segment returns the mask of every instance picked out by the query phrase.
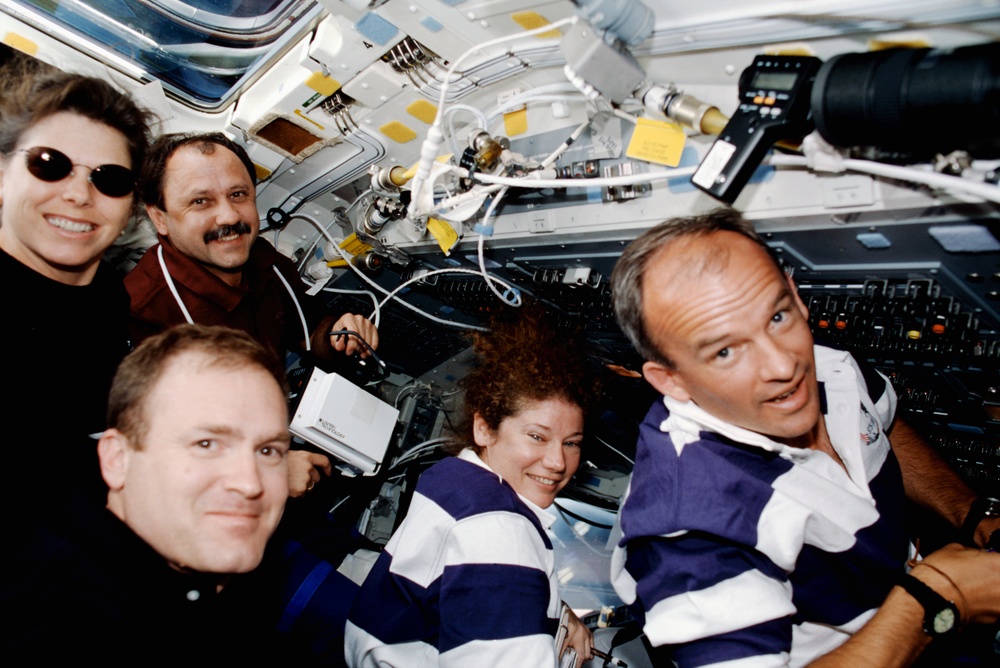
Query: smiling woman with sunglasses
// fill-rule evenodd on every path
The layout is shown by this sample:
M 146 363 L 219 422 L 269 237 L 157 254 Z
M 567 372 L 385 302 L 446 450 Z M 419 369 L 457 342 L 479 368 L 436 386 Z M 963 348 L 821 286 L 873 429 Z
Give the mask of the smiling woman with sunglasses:
M 104 252 L 123 231 L 135 209 L 135 173 L 147 152 L 150 115 L 109 83 L 80 75 L 32 72 L 30 77 L 17 78 L 5 72 L 0 107 L 0 313 L 0 355 L 4 355 L 4 400 L 0 409 L 5 455 L 0 471 L 4 507 L 26 509 L 18 518 L 27 521 L 54 516 L 73 482 L 100 493 L 94 443 L 86 435 L 103 429 L 106 396 L 114 370 L 128 350 L 128 298 L 117 272 L 100 261 Z

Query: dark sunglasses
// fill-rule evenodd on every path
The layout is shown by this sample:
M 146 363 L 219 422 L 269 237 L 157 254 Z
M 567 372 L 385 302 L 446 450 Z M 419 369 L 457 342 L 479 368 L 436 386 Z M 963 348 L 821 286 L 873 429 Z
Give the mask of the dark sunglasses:
M 28 171 L 35 177 L 45 182 L 57 182 L 69 176 L 77 166 L 90 169 L 89 180 L 99 192 L 107 196 L 118 198 L 130 195 L 135 190 L 136 178 L 132 170 L 120 165 L 111 164 L 101 165 L 92 169 L 83 165 L 73 164 L 69 157 L 58 150 L 46 147 L 33 147 L 19 150 L 26 154 L 26 163 Z

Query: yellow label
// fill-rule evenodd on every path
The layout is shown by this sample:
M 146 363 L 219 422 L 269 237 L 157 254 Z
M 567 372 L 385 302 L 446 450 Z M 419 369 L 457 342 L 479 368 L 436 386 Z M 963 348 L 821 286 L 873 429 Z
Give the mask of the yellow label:
M 458 241 L 458 234 L 448 222 L 434 218 L 429 218 L 427 222 L 427 230 L 437 241 L 445 255 L 449 255 L 451 250 Z
M 304 120 L 309 122 L 317 126 L 321 130 L 325 129 L 323 125 L 320 124 L 304 114 L 299 109 L 295 109 L 294 112 L 296 115 Z
M 807 56 L 816 56 L 815 51 L 806 42 L 788 42 L 784 43 L 766 45 L 760 52 L 769 55 Z
M 551 22 L 543 16 L 535 12 L 529 11 L 515 13 L 511 15 L 512 20 L 526 30 L 532 30 L 547 25 Z M 542 39 L 548 39 L 560 37 L 561 33 L 556 29 L 538 34 L 536 37 Z
M 409 167 L 405 172 L 402 178 L 407 182 L 415 177 L 417 171 L 419 167 L 419 162 Z
M 878 51 L 893 48 L 926 48 L 932 46 L 931 40 L 926 35 L 919 33 L 905 33 L 894 35 L 890 38 L 886 37 L 870 39 L 868 45 L 870 51 Z
M 525 109 L 504 114 L 504 120 L 505 132 L 508 137 L 524 134 L 527 130 L 528 126 L 527 119 L 527 111 Z
M 254 162 L 254 166 L 258 182 L 263 181 L 269 178 L 272 173 L 272 171 L 265 167 Z
M 360 256 L 372 250 L 372 246 L 369 245 L 358 239 L 356 233 L 352 233 L 341 242 L 340 247 L 353 256 Z
M 433 123 L 437 113 L 437 106 L 425 100 L 417 100 L 406 107 L 406 111 L 412 116 L 429 125 Z
M 38 45 L 27 38 L 15 33 L 9 32 L 3 36 L 3 43 L 15 49 L 30 55 L 35 56 L 38 50 Z
M 667 122 L 640 118 L 634 131 L 626 151 L 627 157 L 672 167 L 676 167 L 679 163 L 686 139 L 684 132 L 679 125 Z
M 388 138 L 398 143 L 406 143 L 413 140 L 417 137 L 417 133 L 404 124 L 398 121 L 392 121 L 378 128 Z
M 331 77 L 323 75 L 321 72 L 313 72 L 305 81 L 305 85 L 311 89 L 325 96 L 329 96 L 336 92 L 341 87 L 339 82 Z

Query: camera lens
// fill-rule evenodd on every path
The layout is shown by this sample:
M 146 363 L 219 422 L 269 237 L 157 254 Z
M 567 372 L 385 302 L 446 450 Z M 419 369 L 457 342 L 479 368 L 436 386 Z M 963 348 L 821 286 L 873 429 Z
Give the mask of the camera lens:
M 1000 152 L 1000 42 L 948 50 L 916 49 L 892 49 L 874 52 L 841 54 L 825 62 L 819 70 L 812 90 L 811 105 L 816 128 L 829 143 L 840 147 L 872 147 L 927 156 L 954 150 L 965 150 L 979 157 L 995 157 Z

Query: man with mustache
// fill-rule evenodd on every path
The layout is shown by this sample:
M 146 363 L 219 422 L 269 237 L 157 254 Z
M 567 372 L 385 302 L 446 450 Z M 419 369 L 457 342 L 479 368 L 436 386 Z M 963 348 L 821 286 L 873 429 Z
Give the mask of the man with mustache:
M 328 332 L 344 329 L 358 333 L 375 349 L 379 336 L 372 323 L 360 315 L 325 316 L 314 330 L 307 326 L 299 312 L 299 304 L 310 314 L 310 302 L 293 263 L 259 237 L 260 221 L 255 202 L 256 168 L 244 149 L 221 133 L 164 135 L 155 142 L 143 170 L 142 185 L 146 209 L 159 234 L 160 243 L 150 248 L 124 281 L 131 298 L 131 321 L 136 342 L 169 326 L 184 322 L 227 326 L 243 330 L 280 355 L 286 350 L 299 351 L 308 337 L 314 353 L 323 359 L 332 359 L 335 351 L 367 357 L 369 352 L 355 336 L 331 337 Z
M 282 358 L 285 351 L 301 352 L 308 337 L 314 355 L 327 362 L 339 353 L 369 357 L 369 352 L 355 336 L 331 336 L 331 331 L 346 330 L 356 332 L 374 348 L 378 345 L 378 331 L 368 319 L 355 314 L 316 316 L 314 302 L 307 296 L 294 264 L 259 236 L 260 223 L 255 200 L 256 168 L 244 149 L 221 133 L 179 134 L 162 135 L 152 146 L 142 172 L 143 198 L 149 215 L 159 234 L 159 243 L 150 248 L 124 280 L 131 299 L 131 327 L 135 342 L 182 322 L 230 327 L 246 332 Z M 290 460 L 290 490 L 293 497 L 302 496 L 332 470 L 328 457 L 318 452 L 297 449 Z M 314 330 L 307 325 L 308 314 L 320 323 Z
M 806 310 L 793 283 L 749 223 L 730 209 L 669 221 L 643 233 L 622 253 L 611 278 L 617 320 L 645 361 L 642 375 L 662 394 L 641 425 L 633 475 L 619 514 L 622 535 L 611 562 L 615 590 L 638 614 L 653 646 L 670 646 L 672 663 L 680 668 L 719 666 L 746 668 L 814 666 L 907 666 L 939 638 L 929 652 L 987 653 L 991 638 L 972 639 L 967 623 L 993 624 L 1000 614 L 1000 555 L 988 552 L 1000 536 L 1000 502 L 976 497 L 914 430 L 895 416 L 896 395 L 885 377 L 847 353 L 814 345 Z M 927 554 L 908 571 L 907 499 L 949 521 L 966 547 L 952 544 Z M 925 665 L 953 665 L 930 658 Z

